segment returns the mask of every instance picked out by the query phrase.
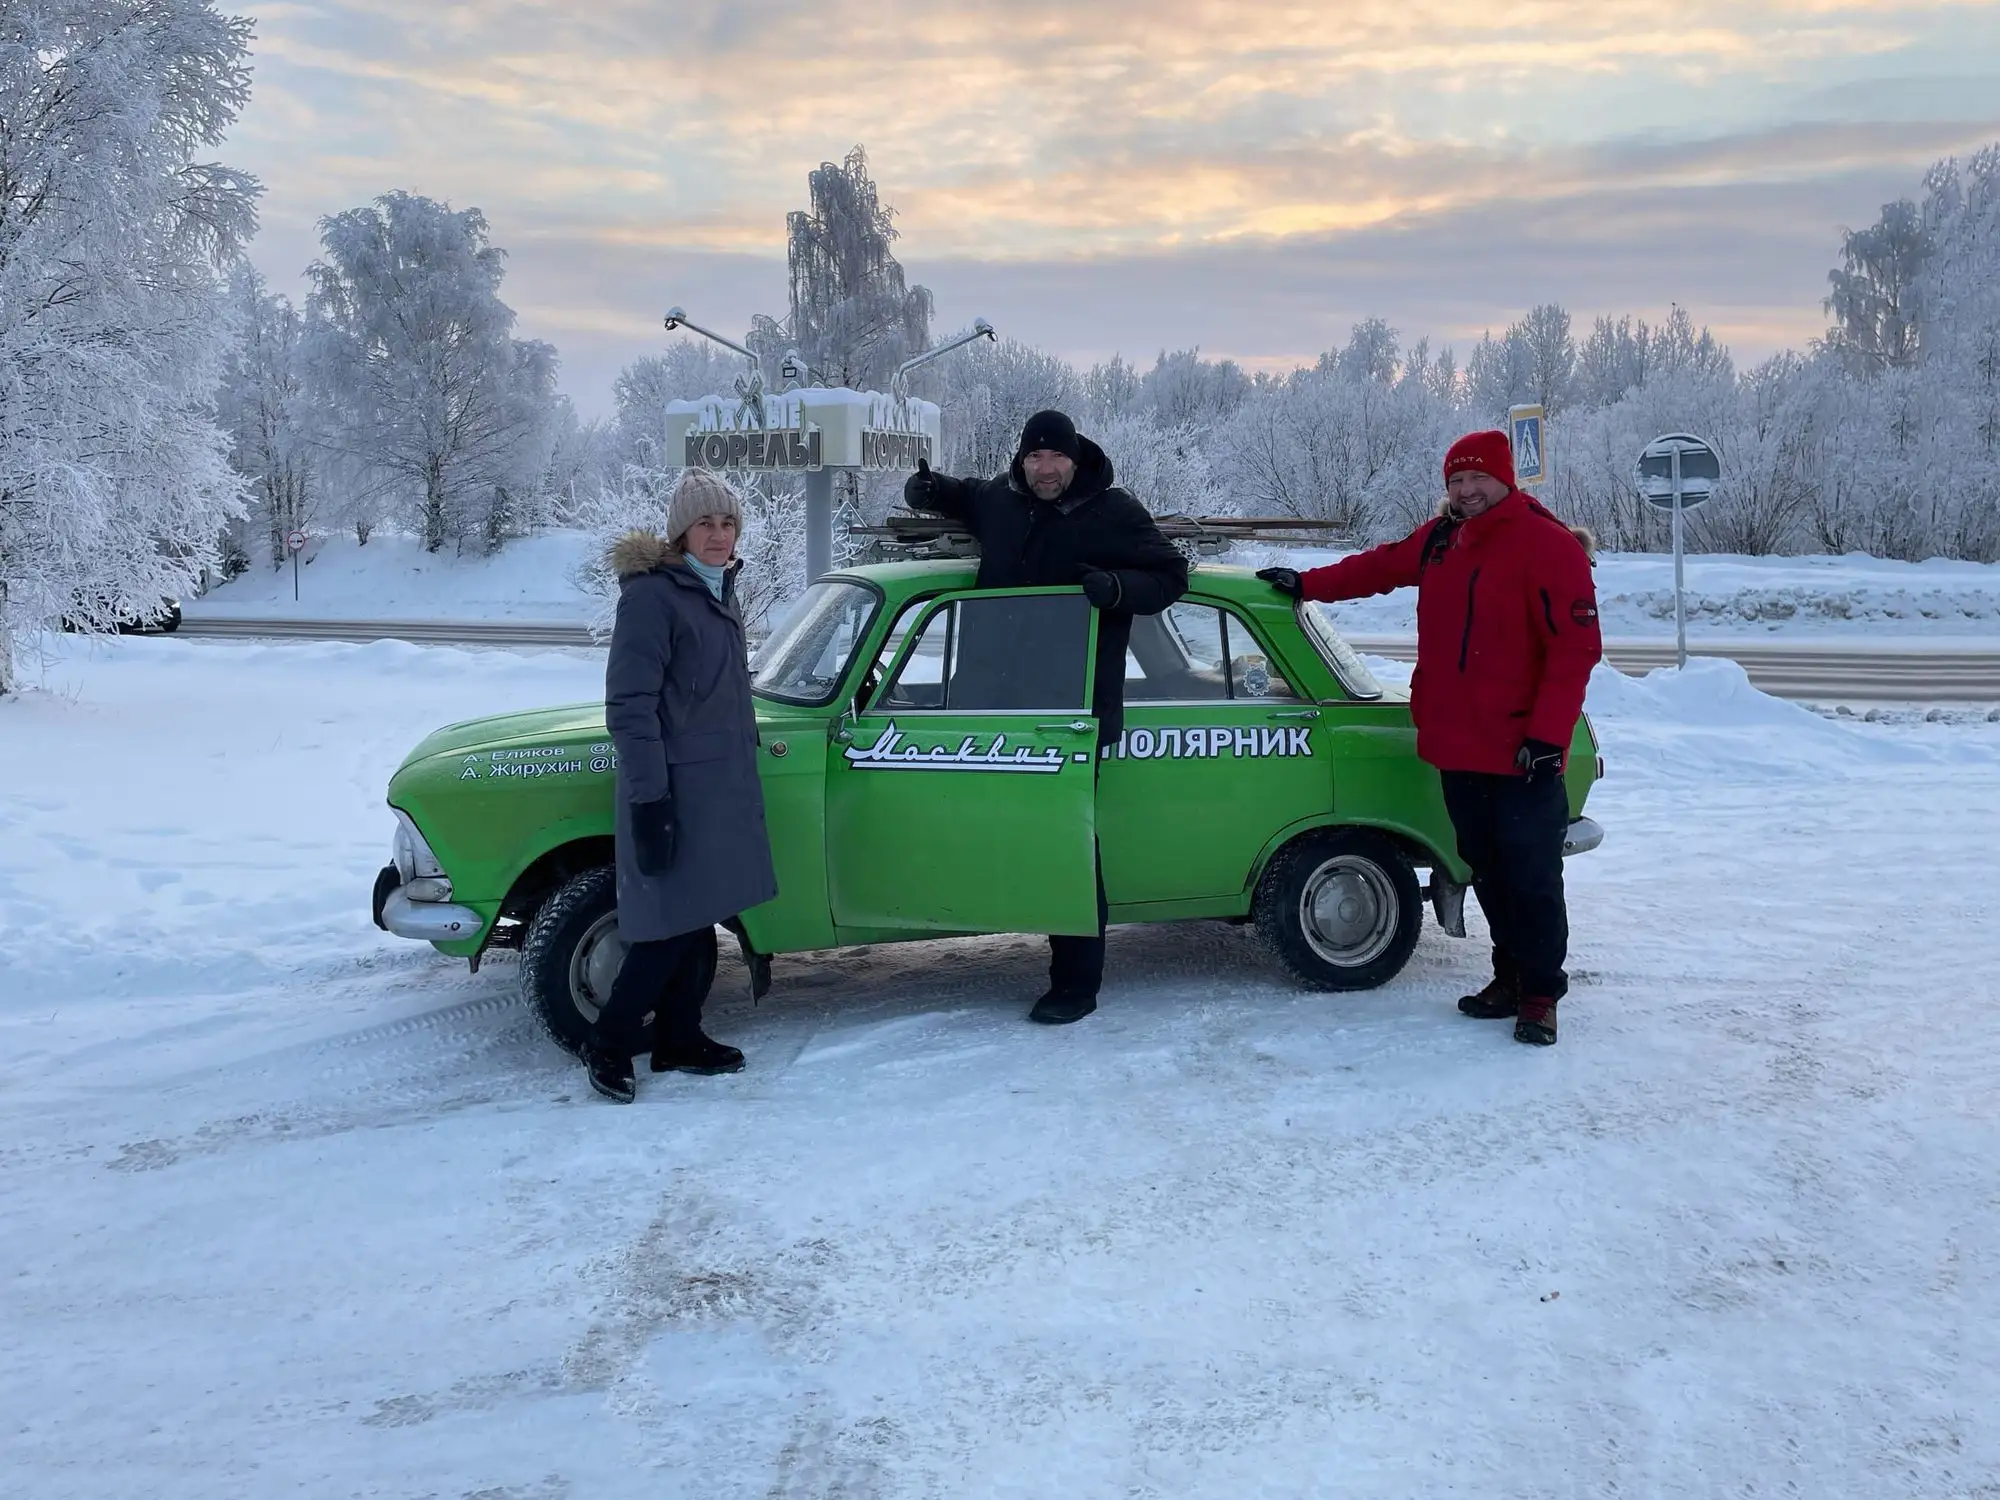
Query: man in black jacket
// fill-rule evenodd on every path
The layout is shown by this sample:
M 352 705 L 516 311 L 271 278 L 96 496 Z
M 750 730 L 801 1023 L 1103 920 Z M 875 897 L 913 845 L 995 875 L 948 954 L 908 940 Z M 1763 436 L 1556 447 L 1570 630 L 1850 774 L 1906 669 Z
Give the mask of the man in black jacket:
M 1058 411 L 1042 411 L 1027 421 L 1010 471 L 990 479 L 956 479 L 932 472 L 925 463 L 905 484 L 905 500 L 912 508 L 944 515 L 968 527 L 981 547 L 976 588 L 998 588 L 1080 585 L 1100 614 L 1093 710 L 1099 724 L 1100 745 L 1115 744 L 1123 732 L 1125 662 L 1133 615 L 1162 613 L 1187 589 L 1188 564 L 1133 495 L 1114 486 L 1113 465 L 1098 445 L 1078 434 L 1071 419 Z M 1093 1013 L 1102 979 L 1106 907 L 1099 867 L 1099 934 L 1093 938 L 1051 936 L 1050 988 L 1031 1011 L 1031 1019 L 1047 1024 L 1071 1023 Z

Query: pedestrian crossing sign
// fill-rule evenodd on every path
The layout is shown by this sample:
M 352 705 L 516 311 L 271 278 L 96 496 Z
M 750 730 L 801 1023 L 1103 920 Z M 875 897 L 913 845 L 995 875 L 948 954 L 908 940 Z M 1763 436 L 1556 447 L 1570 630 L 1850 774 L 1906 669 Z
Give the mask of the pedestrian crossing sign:
M 1510 409 L 1509 433 L 1517 485 L 1546 484 L 1550 476 L 1547 431 L 1544 408 L 1539 404 L 1515 406 Z

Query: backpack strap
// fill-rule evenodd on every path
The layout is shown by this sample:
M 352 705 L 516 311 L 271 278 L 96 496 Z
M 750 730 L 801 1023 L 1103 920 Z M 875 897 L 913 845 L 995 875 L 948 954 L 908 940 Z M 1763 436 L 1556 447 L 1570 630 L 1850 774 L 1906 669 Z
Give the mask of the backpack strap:
M 1420 576 L 1426 568 L 1434 562 L 1441 562 L 1462 520 L 1454 514 L 1447 514 L 1435 519 L 1425 540 L 1420 557 L 1418 572 Z

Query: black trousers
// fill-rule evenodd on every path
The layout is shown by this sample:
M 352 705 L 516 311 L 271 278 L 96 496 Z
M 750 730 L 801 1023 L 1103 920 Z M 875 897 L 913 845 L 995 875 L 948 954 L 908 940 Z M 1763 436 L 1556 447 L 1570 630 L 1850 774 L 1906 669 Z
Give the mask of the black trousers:
M 1104 934 L 1108 919 L 1108 907 L 1103 884 L 1100 848 L 1098 852 L 1096 874 L 1098 931 L 1095 937 L 1051 935 L 1048 940 L 1050 949 L 1050 984 L 1053 991 L 1096 998 L 1102 985 L 1106 946 Z
M 1441 773 L 1445 804 L 1455 829 L 1459 853 L 1473 871 L 1473 889 L 1492 933 L 1495 977 L 1517 981 L 1524 997 L 1558 1000 L 1566 993 L 1568 924 L 1563 884 L 1562 849 L 1568 826 L 1567 795 L 1561 778 L 1544 775 L 1531 782 L 1520 776 L 1448 771 Z
M 662 940 L 631 944 L 596 1025 L 599 1038 L 607 1050 L 633 1053 L 651 1048 L 643 1022 L 648 1012 L 654 1013 L 653 1037 L 680 1040 L 699 1031 L 705 998 L 713 981 L 717 958 L 716 930 L 711 926 Z

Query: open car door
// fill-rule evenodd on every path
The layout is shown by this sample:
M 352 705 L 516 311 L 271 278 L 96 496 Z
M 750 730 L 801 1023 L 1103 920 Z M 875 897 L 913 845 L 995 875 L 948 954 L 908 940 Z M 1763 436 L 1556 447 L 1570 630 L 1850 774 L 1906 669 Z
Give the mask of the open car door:
M 912 629 L 883 683 L 857 717 L 841 725 L 830 748 L 826 797 L 829 894 L 835 928 L 1093 935 L 1098 931 L 1095 829 L 1097 723 L 1090 713 L 1097 615 L 1078 590 L 1042 590 L 949 594 L 933 602 Z

